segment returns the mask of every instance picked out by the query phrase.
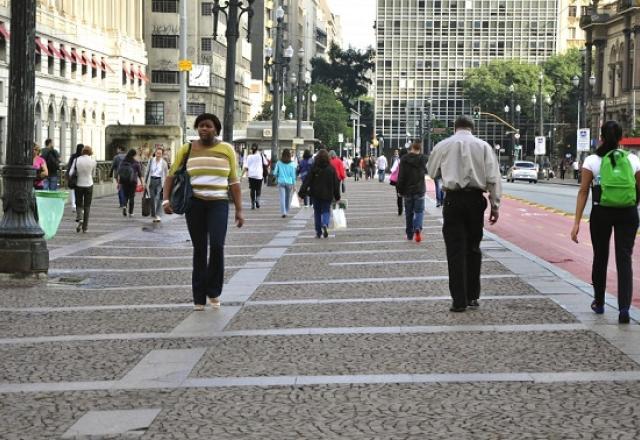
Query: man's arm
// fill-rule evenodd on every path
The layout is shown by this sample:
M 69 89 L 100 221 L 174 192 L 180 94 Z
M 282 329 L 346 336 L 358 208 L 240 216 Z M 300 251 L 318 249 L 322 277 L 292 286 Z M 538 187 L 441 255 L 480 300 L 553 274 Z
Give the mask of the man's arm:
M 485 143 L 485 170 L 487 186 L 487 190 L 489 193 L 489 198 L 491 205 L 492 218 L 495 212 L 495 220 L 492 224 L 497 220 L 497 213 L 499 209 L 502 190 L 501 185 L 501 177 L 499 169 L 499 165 L 495 154 L 489 145 Z
M 441 158 L 442 154 L 441 153 L 441 149 L 436 147 L 432 152 L 428 160 L 427 165 L 427 172 L 430 177 L 435 180 L 440 174 Z

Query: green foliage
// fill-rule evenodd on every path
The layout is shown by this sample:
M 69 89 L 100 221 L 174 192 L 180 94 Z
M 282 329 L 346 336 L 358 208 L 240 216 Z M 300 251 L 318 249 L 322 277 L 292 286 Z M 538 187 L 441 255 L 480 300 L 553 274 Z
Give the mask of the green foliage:
M 432 147 L 436 145 L 439 142 L 452 135 L 454 131 L 450 128 L 448 128 L 444 122 L 439 120 L 432 120 L 432 128 L 446 128 L 446 130 L 442 133 L 433 133 L 431 137 Z
M 311 91 L 316 94 L 317 100 L 315 107 L 314 124 L 315 136 L 323 144 L 328 147 L 338 147 L 338 133 L 343 133 L 346 138 L 352 131 L 348 128 L 347 121 L 349 116 L 343 105 L 336 97 L 332 89 L 323 84 L 314 84 Z
M 312 82 L 325 85 L 335 92 L 345 107 L 353 104 L 357 98 L 367 93 L 368 86 L 372 84 L 370 74 L 375 68 L 375 52 L 372 48 L 362 51 L 350 48 L 345 51 L 332 42 L 328 55 L 328 61 L 323 57 L 316 57 L 311 60 L 312 70 Z

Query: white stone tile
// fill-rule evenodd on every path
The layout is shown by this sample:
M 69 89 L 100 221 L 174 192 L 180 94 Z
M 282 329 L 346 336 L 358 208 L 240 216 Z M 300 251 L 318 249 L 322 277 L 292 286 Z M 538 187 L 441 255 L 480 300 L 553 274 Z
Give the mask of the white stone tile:
M 154 388 L 164 386 L 178 386 L 187 378 L 192 370 L 205 352 L 207 348 L 199 348 L 195 349 L 180 349 L 152 350 L 128 373 L 114 385 L 118 388 Z
M 89 436 L 123 435 L 130 436 L 139 436 L 143 435 L 162 409 L 158 408 L 150 408 L 148 409 L 122 410 L 98 411 L 90 411 L 85 414 L 64 433 L 62 438 L 67 439 Z

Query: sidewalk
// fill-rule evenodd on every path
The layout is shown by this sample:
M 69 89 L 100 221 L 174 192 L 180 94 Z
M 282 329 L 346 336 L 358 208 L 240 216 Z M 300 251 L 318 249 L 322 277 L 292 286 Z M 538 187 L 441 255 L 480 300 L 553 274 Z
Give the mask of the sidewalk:
M 77 234 L 69 211 L 58 235 L 52 242 L 50 282 L 29 288 L 0 286 L 0 439 L 101 438 L 123 438 L 137 434 L 143 439 L 532 439 L 609 438 L 632 439 L 640 437 L 640 328 L 636 309 L 633 324 L 619 327 L 614 307 L 599 317 L 590 312 L 589 286 L 487 232 L 483 244 L 482 295 L 480 309 L 451 314 L 440 212 L 429 200 L 422 244 L 405 241 L 403 219 L 395 214 L 395 191 L 387 184 L 348 181 L 348 230 L 332 232 L 328 240 L 314 238 L 312 209 L 298 209 L 285 220 L 279 217 L 276 191 L 267 187 L 261 210 L 246 210 L 247 224 L 239 230 L 230 223 L 226 249 L 226 285 L 220 311 L 191 312 L 191 249 L 183 218 L 175 216 L 154 229 L 149 220 L 123 218 L 114 197 L 95 200 L 88 235 Z

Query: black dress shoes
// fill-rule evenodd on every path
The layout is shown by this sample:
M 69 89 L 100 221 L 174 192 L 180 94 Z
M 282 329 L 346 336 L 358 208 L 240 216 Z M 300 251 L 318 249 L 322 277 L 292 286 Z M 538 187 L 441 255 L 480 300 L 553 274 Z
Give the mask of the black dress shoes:
M 466 311 L 466 307 L 458 307 L 452 306 L 449 310 L 456 313 L 464 312 Z
M 474 308 L 478 308 L 479 307 L 479 303 L 478 300 L 470 300 L 468 303 L 468 307 Z

